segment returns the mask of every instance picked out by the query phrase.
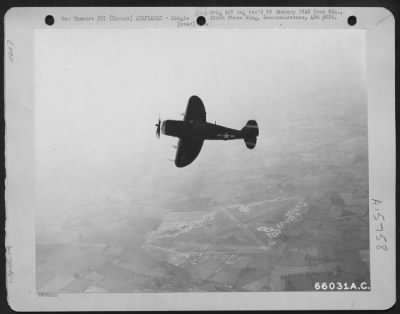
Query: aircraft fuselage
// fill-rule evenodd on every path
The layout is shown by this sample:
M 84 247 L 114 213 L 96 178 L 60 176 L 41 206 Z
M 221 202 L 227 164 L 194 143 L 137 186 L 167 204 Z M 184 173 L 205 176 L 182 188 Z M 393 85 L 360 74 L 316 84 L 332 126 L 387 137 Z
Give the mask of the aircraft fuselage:
M 161 130 L 164 135 L 177 137 L 183 139 L 188 138 L 192 139 L 215 140 L 223 140 L 242 139 L 243 137 L 242 131 L 229 128 L 215 124 L 207 122 L 190 121 L 172 120 L 166 120 L 162 122 Z

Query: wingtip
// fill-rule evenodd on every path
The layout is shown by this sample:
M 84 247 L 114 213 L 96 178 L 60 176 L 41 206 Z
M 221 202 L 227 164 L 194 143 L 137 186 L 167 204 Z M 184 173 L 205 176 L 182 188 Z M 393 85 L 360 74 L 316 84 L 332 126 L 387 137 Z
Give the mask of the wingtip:
M 195 95 L 193 95 L 188 99 L 191 100 L 201 100 L 199 96 Z

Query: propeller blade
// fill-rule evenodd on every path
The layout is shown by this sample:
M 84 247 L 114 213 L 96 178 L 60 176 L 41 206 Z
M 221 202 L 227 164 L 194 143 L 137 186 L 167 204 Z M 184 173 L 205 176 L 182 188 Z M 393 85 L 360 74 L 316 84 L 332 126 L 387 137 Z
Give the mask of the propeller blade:
M 158 123 L 154 125 L 157 127 L 156 132 L 156 137 L 159 138 L 160 138 L 160 133 L 161 121 L 159 116 Z

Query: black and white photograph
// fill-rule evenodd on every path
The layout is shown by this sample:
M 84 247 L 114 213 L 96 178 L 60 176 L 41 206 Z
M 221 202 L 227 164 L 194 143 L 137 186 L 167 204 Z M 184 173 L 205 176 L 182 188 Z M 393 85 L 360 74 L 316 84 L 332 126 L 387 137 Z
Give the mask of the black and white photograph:
M 323 291 L 341 294 L 356 292 L 367 296 L 374 288 L 371 250 L 380 254 L 393 250 L 387 239 L 388 219 L 384 217 L 391 208 L 381 194 L 371 191 L 371 139 L 375 138 L 371 124 L 371 93 L 367 58 L 369 45 L 365 30 L 346 24 L 347 28 L 263 27 L 251 26 L 256 17 L 267 20 L 269 15 L 282 18 L 271 23 L 291 23 L 282 19 L 312 17 L 313 10 L 296 9 L 270 13 L 267 9 L 199 11 L 187 20 L 184 14 L 174 14 L 171 9 L 131 15 L 122 10 L 108 14 L 61 10 L 32 33 L 32 101 L 30 137 L 25 138 L 32 151 L 31 183 L 34 195 L 30 217 L 33 228 L 32 240 L 33 293 L 40 297 L 74 296 L 145 295 L 184 295 L 235 293 L 314 292 L 317 299 Z M 344 14 L 334 10 L 314 13 L 326 19 Z M 158 27 L 160 20 L 173 22 L 176 27 Z M 234 20 L 248 20 L 243 28 Z M 21 151 L 17 151 L 20 159 L 29 158 Z M 10 244 L 8 253 L 11 260 L 14 248 Z
M 248 36 L 246 31 L 175 32 L 162 30 L 78 32 L 68 30 L 56 32 L 46 31 L 38 33 L 35 55 L 38 68 L 35 121 L 37 178 L 36 237 L 37 289 L 41 292 L 145 292 L 200 291 L 295 291 L 313 290 L 316 282 L 328 281 L 369 286 L 368 177 L 368 137 L 365 71 L 365 42 L 361 32 L 327 31 L 259 31 L 256 36 Z

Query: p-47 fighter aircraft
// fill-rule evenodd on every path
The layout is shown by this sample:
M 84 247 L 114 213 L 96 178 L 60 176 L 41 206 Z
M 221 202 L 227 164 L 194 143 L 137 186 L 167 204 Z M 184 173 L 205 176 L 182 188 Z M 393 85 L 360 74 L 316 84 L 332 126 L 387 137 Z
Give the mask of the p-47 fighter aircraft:
M 156 125 L 157 129 L 156 134 L 159 139 L 161 131 L 165 135 L 177 137 L 179 138 L 175 160 L 176 167 L 185 167 L 194 161 L 200 152 L 203 144 L 204 140 L 225 140 L 244 139 L 247 148 L 252 149 L 256 146 L 257 136 L 260 134 L 256 120 L 249 120 L 245 126 L 241 130 L 237 130 L 211 123 L 206 121 L 206 113 L 204 105 L 201 99 L 197 96 L 191 96 L 187 106 L 183 121 L 179 120 L 166 120 L 161 123 L 160 118 Z

